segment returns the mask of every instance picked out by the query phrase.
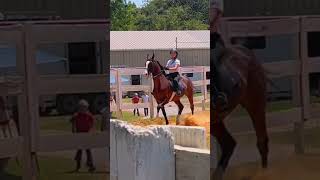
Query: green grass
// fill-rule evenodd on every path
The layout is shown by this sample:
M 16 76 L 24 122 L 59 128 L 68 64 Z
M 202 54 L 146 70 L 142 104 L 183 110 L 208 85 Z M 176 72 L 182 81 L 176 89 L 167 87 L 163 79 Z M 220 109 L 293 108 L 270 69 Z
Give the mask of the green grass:
M 88 173 L 83 167 L 83 170 L 78 173 L 73 173 L 72 171 L 74 170 L 75 166 L 75 162 L 70 159 L 58 157 L 54 157 L 41 156 L 39 157 L 40 173 L 40 180 L 105 180 L 109 179 L 108 176 L 107 172 L 100 172 L 98 171 L 94 173 Z M 7 180 L 22 180 L 21 175 L 22 174 L 20 166 L 18 165 L 14 159 L 13 159 L 9 161 L 9 165 L 8 166 L 5 170 L 4 174 L 0 175 L 0 179 Z
M 58 131 L 71 132 L 72 127 L 70 122 L 71 116 L 49 116 L 47 117 L 41 117 L 40 120 L 40 126 L 41 132 L 54 131 Z M 95 123 L 95 127 L 98 131 L 100 129 L 100 125 L 101 123 L 100 118 L 101 120 L 100 115 L 96 115 L 95 118 L 96 119 Z

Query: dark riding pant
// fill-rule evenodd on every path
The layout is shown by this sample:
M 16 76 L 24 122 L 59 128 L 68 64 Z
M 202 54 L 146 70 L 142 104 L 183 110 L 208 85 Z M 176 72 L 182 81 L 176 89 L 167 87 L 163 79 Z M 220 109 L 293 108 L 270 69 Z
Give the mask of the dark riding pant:
M 176 93 L 179 89 L 180 91 L 178 80 L 180 77 L 179 73 L 177 72 L 173 72 L 175 73 L 171 73 L 167 75 L 168 79 L 172 81 L 173 83 L 173 89 Z

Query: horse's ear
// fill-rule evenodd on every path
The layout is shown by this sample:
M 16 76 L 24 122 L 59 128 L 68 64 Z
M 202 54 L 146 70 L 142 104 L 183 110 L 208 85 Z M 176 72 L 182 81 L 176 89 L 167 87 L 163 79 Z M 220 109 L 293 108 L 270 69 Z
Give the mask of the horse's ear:
M 151 59 L 155 60 L 154 59 L 154 55 L 155 57 L 154 51 Z
M 147 61 L 149 58 L 149 54 L 147 54 Z

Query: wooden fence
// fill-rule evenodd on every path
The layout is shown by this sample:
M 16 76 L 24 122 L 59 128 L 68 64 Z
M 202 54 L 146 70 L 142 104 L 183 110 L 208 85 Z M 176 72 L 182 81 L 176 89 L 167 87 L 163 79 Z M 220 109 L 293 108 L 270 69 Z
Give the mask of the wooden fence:
M 22 176 L 24 180 L 34 180 L 39 179 L 37 169 L 34 162 L 34 154 L 41 152 L 51 152 L 78 149 L 79 148 L 105 148 L 109 146 L 109 132 L 105 132 L 88 134 L 68 134 L 46 135 L 40 134 L 39 105 L 39 97 L 44 94 L 59 93 L 63 93 L 104 92 L 106 88 L 105 82 L 106 78 L 106 74 L 92 75 L 54 75 L 38 76 L 36 66 L 36 52 L 38 45 L 42 44 L 51 43 L 88 42 L 98 42 L 102 47 L 106 48 L 106 41 L 108 40 L 109 20 L 81 20 L 77 21 L 39 21 L 22 23 L 16 22 L 4 22 L 0 23 L 0 44 L 14 45 L 16 49 L 17 75 L 12 77 L 5 76 L 0 79 L 0 92 L 2 96 L 14 95 L 18 97 L 18 104 L 20 131 L 21 135 L 17 137 L 5 139 L 0 139 L 0 158 L 20 156 L 22 161 Z M 102 51 L 101 57 L 107 62 L 106 51 Z
M 306 121 L 312 118 L 319 118 L 320 113 L 319 108 L 311 107 L 309 77 L 310 73 L 320 72 L 320 57 L 308 57 L 308 32 L 320 32 L 320 16 L 299 16 L 287 17 L 253 17 L 225 18 L 221 26 L 221 31 L 228 45 L 230 45 L 232 37 L 255 37 L 260 36 L 269 37 L 285 35 L 292 35 L 297 37 L 292 39 L 290 46 L 290 51 L 293 55 L 294 59 L 281 59 L 280 61 L 265 63 L 263 64 L 267 71 L 271 72 L 270 78 L 291 77 L 292 79 L 292 101 L 295 107 L 287 111 L 267 113 L 267 117 L 269 121 L 279 120 L 284 118 L 288 119 L 293 125 L 295 133 L 295 149 L 298 154 L 304 152 L 304 125 Z
M 153 89 L 153 82 L 149 79 L 147 84 L 141 85 L 123 85 L 121 76 L 141 75 L 144 76 L 145 68 L 112 68 L 110 72 L 112 76 L 116 77 L 116 81 L 114 85 L 111 85 L 111 92 L 115 92 L 116 96 L 116 104 L 111 106 L 111 110 L 118 113 L 119 119 L 122 115 L 122 111 L 137 108 L 150 108 L 150 115 L 153 119 L 154 115 L 155 101 L 151 93 Z M 205 106 L 206 102 L 209 102 L 207 87 L 210 83 L 210 79 L 207 79 L 207 74 L 210 70 L 210 67 L 204 66 L 196 66 L 192 67 L 182 67 L 180 71 L 181 74 L 188 73 L 201 73 L 201 79 L 193 82 L 194 87 L 201 87 L 202 98 L 201 102 L 195 102 L 195 104 L 202 103 L 202 110 L 205 110 Z M 124 104 L 122 97 L 123 92 L 127 92 L 129 91 L 143 91 L 149 94 L 150 99 L 149 103 L 129 104 L 130 103 Z

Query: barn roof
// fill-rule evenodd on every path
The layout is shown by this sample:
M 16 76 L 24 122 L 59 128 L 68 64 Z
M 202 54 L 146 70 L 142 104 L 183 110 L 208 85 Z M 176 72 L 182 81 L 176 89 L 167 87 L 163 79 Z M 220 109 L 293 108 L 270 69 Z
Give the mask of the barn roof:
M 176 47 L 176 37 L 179 44 L 177 44 L 179 49 L 210 49 L 210 31 L 206 30 L 200 31 L 110 31 L 110 45 L 111 51 L 124 50 L 149 50 L 170 49 Z

